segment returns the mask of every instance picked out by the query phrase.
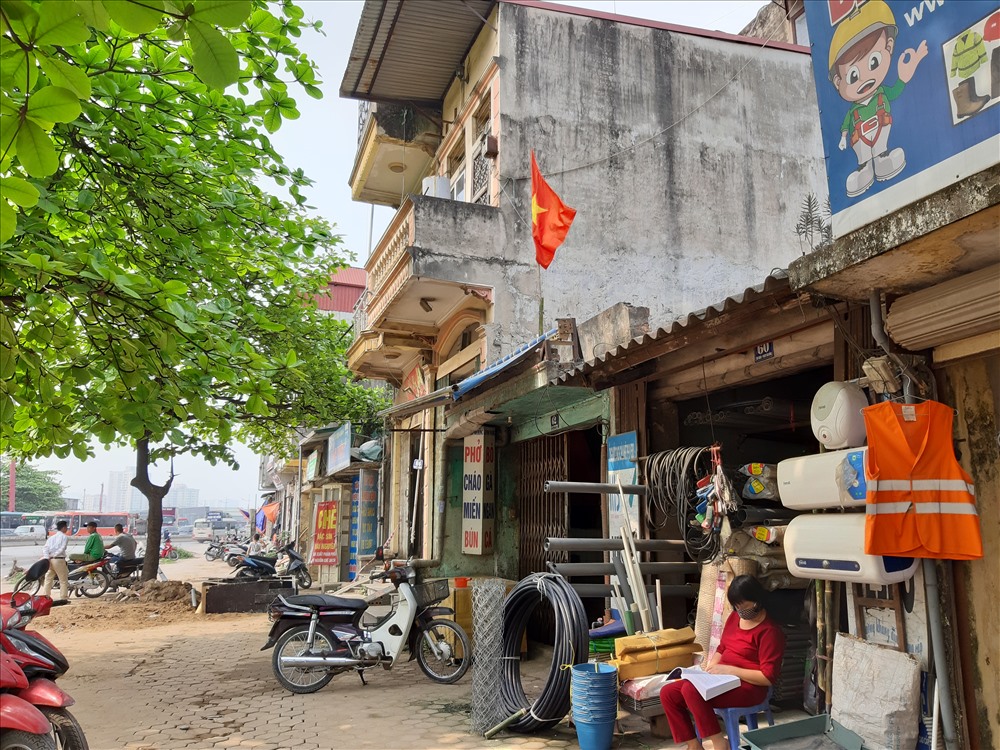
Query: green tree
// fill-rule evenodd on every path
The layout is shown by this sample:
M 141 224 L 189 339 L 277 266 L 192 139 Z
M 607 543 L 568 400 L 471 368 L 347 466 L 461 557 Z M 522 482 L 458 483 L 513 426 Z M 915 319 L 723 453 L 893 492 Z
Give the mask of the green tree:
M 25 463 L 18 463 L 15 468 L 15 495 L 16 511 L 24 513 L 39 511 L 53 511 L 65 509 L 65 503 L 63 499 L 64 487 L 58 480 L 58 472 L 41 470 Z M 10 461 L 4 457 L 0 466 L 0 509 L 8 510 Z
M 295 40 L 310 25 L 290 0 L 275 5 L 258 0 L 61 0 L 57 2 L 0 1 L 0 219 L 0 411 L 5 449 L 24 456 L 89 456 L 91 440 L 136 446 L 137 466 L 133 483 L 150 501 L 146 577 L 155 576 L 163 497 L 173 480 L 157 486 L 148 478 L 151 461 L 185 452 L 233 463 L 229 444 L 238 432 L 261 445 L 293 424 L 349 418 L 349 414 L 318 413 L 321 408 L 356 403 L 342 366 L 317 369 L 307 363 L 341 357 L 346 341 L 303 352 L 301 343 L 316 340 L 320 320 L 310 300 L 343 261 L 330 225 L 305 214 L 306 175 L 285 165 L 266 135 L 297 114 L 289 86 L 320 98 L 315 66 L 296 48 Z M 321 401 L 308 395 L 318 387 L 308 380 L 323 373 L 324 388 L 344 394 Z M 287 190 L 289 200 L 270 195 L 259 186 L 265 177 Z

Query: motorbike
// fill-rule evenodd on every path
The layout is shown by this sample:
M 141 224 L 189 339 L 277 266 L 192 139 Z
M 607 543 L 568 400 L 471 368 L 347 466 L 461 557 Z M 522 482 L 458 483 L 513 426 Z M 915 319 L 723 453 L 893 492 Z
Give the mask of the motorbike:
M 119 588 L 131 588 L 141 580 L 144 561 L 142 557 L 128 558 L 113 556 L 108 558 L 105 569 L 110 578 L 110 590 L 115 591 Z
M 262 650 L 273 649 L 272 668 L 276 679 L 287 691 L 303 694 L 318 691 L 340 673 L 355 669 L 364 685 L 364 671 L 380 666 L 389 671 L 400 659 L 404 646 L 409 648 L 409 660 L 416 659 L 420 668 L 429 679 L 440 684 L 453 684 L 465 675 L 471 664 L 471 648 L 465 631 L 455 621 L 435 618 L 454 615 L 453 609 L 436 605 L 450 594 L 447 579 L 418 584 L 416 570 L 408 563 L 371 576 L 372 581 L 383 580 L 392 584 L 396 601 L 391 611 L 367 626 L 361 623 L 369 604 L 361 599 L 327 595 L 277 596 L 268 613 L 273 624 Z
M 175 549 L 169 536 L 166 536 L 160 550 L 160 559 L 166 559 L 175 560 L 179 559 L 179 554 L 176 549 Z
M 28 683 L 14 694 L 35 707 L 45 718 L 49 726 L 47 730 L 57 750 L 88 750 L 89 746 L 81 726 L 68 709 L 76 701 L 54 682 L 69 670 L 69 664 L 62 652 L 41 634 L 27 629 L 27 625 L 36 617 L 46 616 L 57 603 L 47 596 L 37 594 L 41 579 L 48 568 L 48 560 L 43 560 L 31 566 L 10 597 L 0 608 L 0 653 L 13 659 Z
M 278 573 L 278 566 L 283 563 L 277 558 L 254 555 L 245 555 L 237 564 L 234 578 L 253 580 L 274 577 L 280 575 L 295 576 L 299 587 L 309 589 L 312 584 L 312 579 L 304 559 L 293 550 L 294 543 L 290 543 L 281 548 L 280 555 L 287 556 L 287 562 L 284 566 L 282 575 Z
M 107 558 L 103 558 L 96 561 L 77 563 L 68 562 L 69 573 L 68 580 L 69 591 L 77 597 L 99 598 L 107 591 L 112 579 L 104 569 L 107 563 Z
M 206 560 L 213 561 L 222 558 L 225 551 L 224 545 L 216 538 L 209 543 L 209 545 L 204 554 Z
M 4 718 L 0 731 L 0 750 L 56 750 L 51 735 L 52 727 L 44 714 L 29 701 L 17 695 L 29 687 L 28 679 L 13 658 L 5 653 L 0 653 L 0 717 Z
M 228 542 L 224 545 L 223 558 L 229 566 L 235 568 L 247 552 L 249 542 Z

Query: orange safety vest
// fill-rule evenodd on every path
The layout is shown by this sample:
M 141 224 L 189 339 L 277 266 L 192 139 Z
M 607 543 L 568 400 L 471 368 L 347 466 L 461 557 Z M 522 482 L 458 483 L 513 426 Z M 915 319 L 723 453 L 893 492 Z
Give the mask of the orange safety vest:
M 866 465 L 867 501 L 865 552 L 869 554 L 960 560 L 977 559 L 983 557 L 982 540 L 972 481 L 955 458 L 952 442 L 953 410 L 944 404 L 928 401 L 918 404 L 880 403 L 863 409 L 868 442 Z

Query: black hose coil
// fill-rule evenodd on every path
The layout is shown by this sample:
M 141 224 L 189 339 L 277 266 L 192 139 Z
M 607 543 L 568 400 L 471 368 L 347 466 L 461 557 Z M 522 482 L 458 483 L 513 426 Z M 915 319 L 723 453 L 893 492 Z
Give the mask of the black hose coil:
M 510 592 L 504 603 L 502 675 L 500 700 L 508 716 L 522 709 L 528 709 L 528 713 L 509 727 L 513 731 L 527 733 L 548 729 L 558 724 L 570 709 L 571 670 L 562 666 L 588 662 L 589 655 L 589 626 L 581 599 L 564 577 L 554 574 L 534 573 L 520 581 Z M 544 597 L 549 601 L 555 613 L 555 637 L 550 671 L 542 691 L 533 703 L 528 700 L 521 683 L 520 662 L 520 647 L 528 621 Z

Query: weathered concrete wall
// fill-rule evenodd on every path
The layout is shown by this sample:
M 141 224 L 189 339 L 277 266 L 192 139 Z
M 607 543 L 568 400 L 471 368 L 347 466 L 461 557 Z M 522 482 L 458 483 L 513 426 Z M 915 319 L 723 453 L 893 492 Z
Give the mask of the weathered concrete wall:
M 741 30 L 740 35 L 767 40 L 794 43 L 791 24 L 786 21 L 786 13 L 783 3 L 772 1 L 762 7 L 751 22 Z M 801 1 L 794 4 L 801 7 Z
M 941 399 L 957 407 L 956 432 L 960 462 L 974 479 L 985 556 L 981 560 L 955 563 L 955 598 L 958 611 L 957 638 L 960 649 L 967 650 L 962 662 L 971 667 L 972 674 L 963 676 L 972 683 L 973 696 L 966 695 L 965 707 L 968 717 L 970 734 L 980 738 L 978 748 L 997 748 L 1000 741 L 1000 638 L 997 634 L 997 615 L 1000 598 L 1000 457 L 998 434 L 1000 427 L 1000 354 L 956 363 L 944 369 L 945 382 Z
M 775 267 L 784 267 L 801 252 L 794 228 L 801 198 L 810 191 L 825 199 L 825 177 L 809 57 L 798 53 L 504 4 L 499 16 L 501 135 L 499 169 L 507 197 L 500 202 L 507 230 L 507 260 L 523 263 L 504 270 L 510 296 L 498 296 L 496 318 L 533 333 L 537 319 L 538 278 L 530 232 L 529 150 L 534 149 L 551 185 L 578 213 L 567 240 L 540 281 L 546 321 L 569 315 L 582 320 L 619 301 L 649 306 L 652 326 L 706 306 L 761 280 Z
M 577 327 L 583 359 L 589 361 L 610 351 L 622 344 L 649 332 L 649 310 L 645 307 L 638 307 L 625 303 L 619 303 L 587 320 L 578 323 Z

